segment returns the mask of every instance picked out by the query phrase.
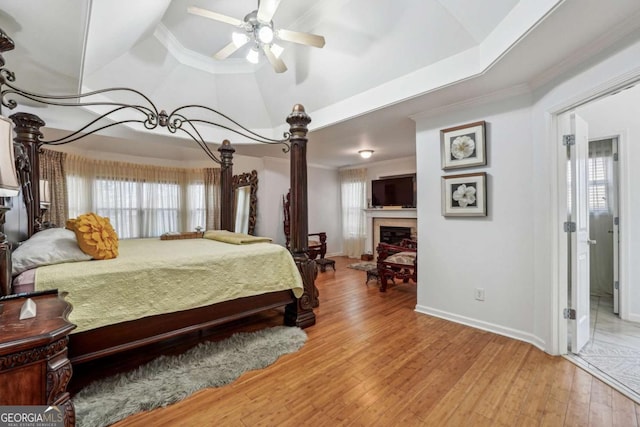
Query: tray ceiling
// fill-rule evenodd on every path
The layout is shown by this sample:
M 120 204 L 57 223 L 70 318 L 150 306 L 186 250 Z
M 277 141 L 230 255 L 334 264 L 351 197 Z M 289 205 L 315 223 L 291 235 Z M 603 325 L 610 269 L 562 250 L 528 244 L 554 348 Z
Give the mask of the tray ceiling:
M 221 62 L 211 56 L 229 42 L 234 27 L 187 13 L 187 6 L 196 6 L 241 19 L 258 6 L 256 0 L 20 0 L 0 0 L 0 27 L 15 40 L 16 50 L 5 55 L 8 67 L 17 72 L 19 86 L 47 93 L 69 93 L 117 86 L 134 87 L 149 96 L 159 108 L 169 110 L 184 104 L 200 104 L 215 108 L 268 136 L 281 135 L 285 117 L 295 103 L 302 103 L 313 118 L 311 128 L 318 139 L 326 135 L 343 140 L 340 146 L 332 146 L 334 152 L 350 149 L 341 156 L 310 152 L 315 162 L 334 167 L 357 162 L 357 149 L 372 148 L 379 154 L 386 151 L 372 145 L 383 143 L 372 136 L 363 139 L 366 131 L 387 124 L 389 128 L 368 133 L 410 135 L 414 128 L 408 115 L 464 99 L 452 86 L 466 87 L 468 80 L 486 80 L 487 89 L 470 87 L 470 93 L 504 89 L 508 85 L 528 84 L 536 77 L 521 64 L 514 63 L 508 79 L 489 77 L 501 62 L 521 53 L 517 48 L 529 39 L 540 38 L 538 43 L 553 42 L 554 34 L 562 24 L 550 18 L 581 10 L 592 29 L 570 30 L 577 40 L 562 47 L 535 45 L 528 55 L 542 66 L 551 66 L 547 57 L 564 56 L 579 43 L 583 44 L 623 19 L 631 31 L 638 27 L 627 22 L 640 8 L 635 0 L 619 0 L 616 8 L 607 7 L 596 0 L 493 0 L 489 3 L 471 0 L 282 0 L 273 20 L 278 27 L 324 35 L 327 45 L 319 49 L 282 42 L 287 72 L 276 75 L 263 56 L 258 66 L 245 62 L 243 49 Z M 68 116 L 44 118 L 53 127 L 75 126 Z M 248 146 L 241 153 L 264 155 L 265 149 Z M 416 152 L 410 141 L 395 156 Z M 431 94 L 431 100 L 418 101 Z

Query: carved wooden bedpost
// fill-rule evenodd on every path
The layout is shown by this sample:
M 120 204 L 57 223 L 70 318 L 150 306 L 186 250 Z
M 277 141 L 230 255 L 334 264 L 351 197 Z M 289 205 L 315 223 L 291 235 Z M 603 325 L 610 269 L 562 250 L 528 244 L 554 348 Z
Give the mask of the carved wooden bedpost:
M 42 135 L 40 128 L 45 125 L 45 122 L 37 116 L 29 113 L 19 112 L 8 117 L 15 123 L 15 129 L 14 147 L 16 151 L 16 159 L 18 172 L 21 180 L 22 189 L 22 193 L 28 217 L 27 232 L 29 237 L 39 230 L 40 224 L 36 224 L 36 218 L 41 218 L 39 186 L 39 151 L 41 143 L 39 139 Z
M 291 251 L 304 283 L 304 294 L 296 302 L 287 306 L 285 312 L 285 324 L 303 327 L 315 324 L 315 314 L 312 308 L 318 305 L 318 291 L 315 285 L 316 268 L 315 261 L 308 258 L 308 210 L 307 187 L 307 167 L 306 152 L 308 125 L 311 119 L 306 113 L 302 105 L 296 103 L 292 112 L 287 118 L 291 132 L 290 173 L 291 202 L 290 209 L 291 231 Z
M 220 208 L 221 210 L 220 227 L 222 230 L 233 231 L 235 226 L 234 219 L 234 214 L 235 210 L 232 205 L 234 200 L 233 187 L 233 154 L 235 150 L 231 145 L 230 141 L 224 140 L 218 150 L 221 154 L 221 204 Z

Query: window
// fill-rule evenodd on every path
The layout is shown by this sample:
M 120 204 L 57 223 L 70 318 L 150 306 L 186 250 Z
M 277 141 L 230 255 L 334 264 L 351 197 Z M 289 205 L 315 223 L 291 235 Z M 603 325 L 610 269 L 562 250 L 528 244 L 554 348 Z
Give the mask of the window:
M 366 235 L 365 226 L 366 223 L 363 209 L 366 207 L 366 169 L 348 169 L 340 171 L 341 189 L 341 203 L 342 219 L 343 249 L 347 256 L 354 257 L 359 257 L 363 252 Z
M 109 218 L 120 238 L 157 237 L 166 232 L 194 230 L 197 226 L 207 228 L 207 201 L 205 204 L 205 177 L 206 169 L 182 169 L 99 161 L 72 156 L 68 157 L 72 158 L 65 163 L 69 205 L 69 216 L 74 217 L 87 212 L 93 212 Z M 215 182 L 208 185 L 215 187 Z M 213 204 L 210 209 L 215 209 Z
M 589 141 L 588 176 L 588 200 L 590 213 L 608 213 L 611 208 L 609 201 L 612 195 L 613 169 L 613 139 L 604 139 L 606 140 Z
M 608 183 L 606 171 L 607 169 L 607 158 L 603 157 L 593 157 L 589 159 L 588 166 L 589 183 L 588 188 L 589 207 L 590 211 L 608 211 L 608 198 L 607 189 Z

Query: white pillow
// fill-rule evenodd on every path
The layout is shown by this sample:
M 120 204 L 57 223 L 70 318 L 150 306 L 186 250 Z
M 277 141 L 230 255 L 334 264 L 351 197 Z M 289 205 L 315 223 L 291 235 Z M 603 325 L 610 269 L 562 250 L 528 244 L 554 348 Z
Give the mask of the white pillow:
M 25 271 L 39 266 L 55 264 L 67 262 L 84 261 L 92 259 L 90 255 L 84 253 L 79 247 L 74 232 L 63 228 L 53 228 L 40 231 L 24 242 L 19 247 L 13 251 L 12 258 L 12 275 L 15 276 Z
M 398 264 L 405 265 L 413 265 L 415 261 L 416 257 L 416 252 L 401 252 L 394 254 L 383 260 L 383 262 Z

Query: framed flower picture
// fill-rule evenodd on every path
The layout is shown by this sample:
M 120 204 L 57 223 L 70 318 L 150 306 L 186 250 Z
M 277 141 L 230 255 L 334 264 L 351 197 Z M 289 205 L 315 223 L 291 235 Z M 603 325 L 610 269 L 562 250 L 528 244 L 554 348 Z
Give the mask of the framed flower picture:
M 486 165 L 485 134 L 485 121 L 481 121 L 441 130 L 441 165 L 443 170 L 482 165 Z
M 476 173 L 442 176 L 442 216 L 487 216 L 486 195 L 486 173 Z

